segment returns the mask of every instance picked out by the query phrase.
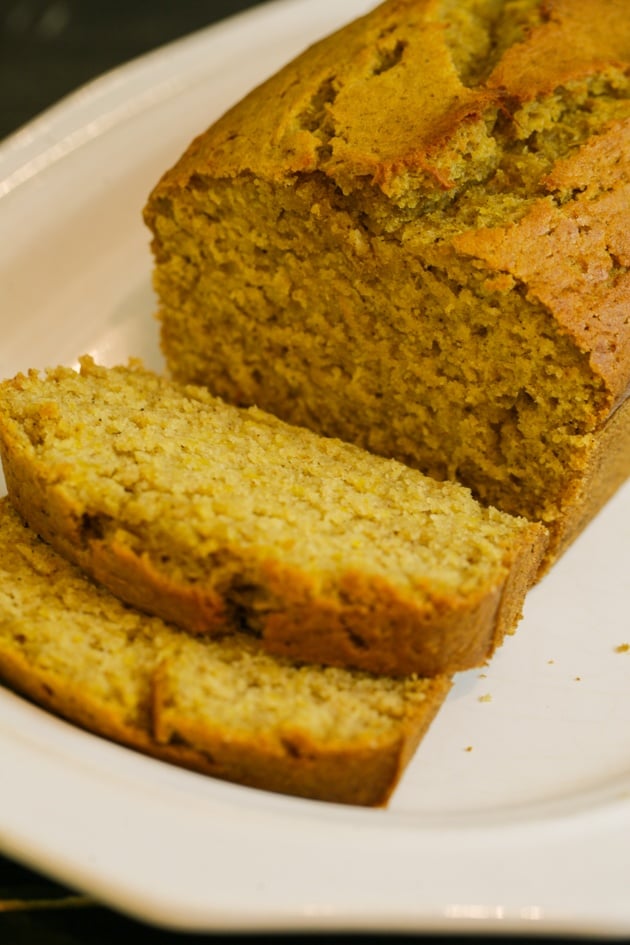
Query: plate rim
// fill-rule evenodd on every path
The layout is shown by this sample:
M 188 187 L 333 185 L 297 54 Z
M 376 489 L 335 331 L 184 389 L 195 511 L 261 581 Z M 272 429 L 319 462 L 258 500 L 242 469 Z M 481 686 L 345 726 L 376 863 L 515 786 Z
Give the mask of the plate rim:
M 459 902 L 447 896 L 435 904 L 411 895 L 411 885 L 394 909 L 378 898 L 376 889 L 368 904 L 336 905 L 329 877 L 326 883 L 328 899 L 296 883 L 291 908 L 282 905 L 282 891 L 274 887 L 273 903 L 250 911 L 209 902 L 197 891 L 196 905 L 166 887 L 167 874 L 159 873 L 163 901 L 156 916 L 155 887 L 141 882 L 131 889 L 111 883 L 114 851 L 108 850 L 109 859 L 92 846 L 87 873 L 81 859 L 85 846 L 61 855 L 54 830 L 38 846 L 24 830 L 0 822 L 0 846 L 16 859 L 97 896 L 105 904 L 152 924 L 190 931 L 327 931 L 484 932 L 618 936 L 630 935 L 630 904 L 616 913 L 589 906 L 578 912 L 570 910 L 568 901 L 553 900 L 529 878 L 532 900 L 510 901 L 509 891 L 499 882 L 494 893 L 467 901 L 458 888 Z M 168 78 L 174 64 L 217 43 L 238 46 L 244 30 L 253 32 L 289 13 L 296 20 L 322 0 L 269 0 L 127 62 L 79 88 L 0 143 L 0 201 L 36 177 L 45 168 L 139 111 L 186 87 L 190 73 L 178 83 Z M 160 789 L 152 800 L 156 812 L 179 783 L 199 786 L 203 776 L 181 771 L 166 774 L 163 762 L 153 761 L 59 720 L 0 686 L 0 745 L 9 745 L 27 768 L 46 767 L 60 789 L 65 785 L 76 797 L 76 779 L 124 810 L 124 785 L 139 772 L 161 770 Z M 495 869 L 507 854 L 531 855 L 532 846 L 550 848 L 548 824 L 530 823 L 432 830 L 426 826 L 414 828 L 408 836 L 400 823 L 387 841 L 387 848 L 412 871 L 416 852 L 409 842 L 420 837 L 427 854 L 458 857 L 470 871 L 483 855 L 494 860 Z M 585 829 L 592 832 L 593 850 L 608 846 L 621 829 L 630 837 L 630 797 L 593 812 L 567 814 L 555 828 L 563 840 L 562 857 L 572 850 L 576 859 L 583 848 Z M 261 799 L 256 791 L 257 830 L 268 839 L 270 821 L 287 818 L 287 808 L 303 827 L 301 854 L 323 843 L 317 835 L 317 819 L 309 816 L 317 802 L 272 796 Z M 329 815 L 337 828 L 336 851 L 344 856 L 346 865 L 359 865 L 367 854 L 358 833 L 369 823 L 382 834 L 380 812 L 353 812 L 327 804 Z M 222 815 L 226 806 L 243 817 L 252 795 L 249 789 L 217 783 L 209 787 L 203 777 L 205 805 Z M 116 776 L 100 784 L 94 756 L 112 753 L 125 759 Z M 5 796 L 20 802 L 20 771 L 12 771 L 3 779 Z M 131 830 L 130 837 L 138 849 L 155 841 L 144 821 Z M 49 799 L 33 790 L 28 800 L 44 819 Z M 66 764 L 79 742 L 88 759 L 73 769 Z M 32 726 L 21 732 L 10 720 L 27 715 Z M 157 68 L 165 74 L 157 88 L 145 88 Z M 357 852 L 340 849 L 340 840 L 356 840 Z M 180 829 L 190 831 L 195 825 L 181 813 Z M 246 837 L 241 824 L 239 842 L 251 850 L 251 837 Z M 358 10 L 374 5 L 362 0 L 352 0 Z M 41 743 L 47 739 L 49 748 L 42 761 Z M 103 108 L 113 108 L 107 121 L 102 121 Z M 87 812 L 75 810 L 65 816 L 85 817 Z M 322 9 L 333 9 L 333 0 L 327 0 Z M 439 869 L 449 869 L 453 864 L 442 862 Z M 630 868 L 630 852 L 624 860 Z M 131 85 L 134 95 L 125 96 Z

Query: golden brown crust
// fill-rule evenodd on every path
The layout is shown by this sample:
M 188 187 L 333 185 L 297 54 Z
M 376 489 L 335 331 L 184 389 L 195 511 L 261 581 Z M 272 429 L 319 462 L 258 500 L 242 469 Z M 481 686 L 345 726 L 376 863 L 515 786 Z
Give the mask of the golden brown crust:
M 231 177 L 246 173 L 276 180 L 319 169 L 335 179 L 370 178 L 381 187 L 404 170 L 422 169 L 434 174 L 437 187 L 449 184 L 435 167 L 433 156 L 466 122 L 479 120 L 497 108 L 513 109 L 518 105 L 552 93 L 557 87 L 611 66 L 627 67 L 630 59 L 630 29 L 626 10 L 619 0 L 554 0 L 553 4 L 541 3 L 544 22 L 530 30 L 524 40 L 508 48 L 485 84 L 470 88 L 464 85 L 454 66 L 437 0 L 390 0 L 317 43 L 247 95 L 193 143 L 174 168 L 161 179 L 152 200 L 174 188 L 185 187 L 194 174 Z M 338 132 L 333 145 L 333 161 L 324 160 L 319 139 L 300 125 L 299 118 L 312 98 L 333 76 L 336 94 L 328 107 Z M 390 78 L 380 59 L 398 49 L 405 72 L 405 81 L 398 75 Z
M 567 497 L 564 516 L 561 521 L 561 541 L 557 553 L 558 557 L 570 546 L 630 475 L 630 399 L 626 398 L 617 408 L 602 428 L 593 438 L 593 446 L 589 456 L 589 461 L 582 477 L 576 485 L 577 495 Z M 548 570 L 548 564 L 541 574 Z
M 435 599 L 427 607 L 413 611 L 385 584 L 358 574 L 347 576 L 346 585 L 349 600 L 356 602 L 342 609 L 332 603 L 315 608 L 306 596 L 303 601 L 295 598 L 289 613 L 272 614 L 262 628 L 263 639 L 270 652 L 295 659 L 318 660 L 337 666 L 349 665 L 388 675 L 402 675 L 411 671 L 427 676 L 485 664 L 506 632 L 512 632 L 520 615 L 522 596 L 516 603 L 516 613 L 510 612 L 510 622 L 506 623 L 499 608 L 509 571 L 519 568 L 518 557 L 504 573 L 501 583 L 481 594 L 459 600 Z M 531 585 L 546 542 L 543 538 L 539 544 L 534 543 L 533 561 L 525 569 Z
M 309 739 L 295 735 L 280 745 L 260 734 L 255 742 L 223 737 L 220 731 L 214 731 L 194 717 L 185 716 L 171 709 L 172 691 L 166 667 L 162 667 L 155 680 L 156 746 L 168 746 L 171 741 L 196 746 L 216 775 L 224 779 L 271 791 L 341 803 L 349 803 L 367 806 L 384 806 L 389 799 L 404 770 L 450 689 L 450 682 L 442 676 L 432 680 L 421 709 L 416 716 L 405 720 L 396 739 L 384 744 L 376 751 L 368 747 L 353 752 L 343 747 L 329 750 L 324 756 Z
M 571 156 L 558 163 L 546 179 L 546 185 L 554 199 L 540 198 L 520 220 L 505 227 L 469 231 L 456 237 L 453 242 L 456 249 L 486 263 L 491 273 L 509 274 L 525 287 L 528 295 L 543 303 L 564 331 L 572 336 L 580 350 L 589 352 L 592 369 L 604 379 L 610 392 L 607 412 L 623 398 L 630 382 L 630 235 L 628 227 L 628 209 L 630 205 L 630 119 L 615 122 Z
M 543 14 L 543 22 L 531 30 L 524 40 L 508 49 L 488 79 L 487 86 L 518 102 L 527 102 L 550 94 L 560 86 L 604 70 L 611 65 L 627 67 L 630 56 L 630 32 L 626 5 L 622 0 L 552 0 L 540 4 Z

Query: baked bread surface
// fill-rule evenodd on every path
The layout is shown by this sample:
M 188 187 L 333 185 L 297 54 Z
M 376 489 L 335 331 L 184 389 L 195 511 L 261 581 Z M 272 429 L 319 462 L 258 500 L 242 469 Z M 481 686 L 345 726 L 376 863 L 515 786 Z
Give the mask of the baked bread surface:
M 22 522 L 5 498 L 0 500 L 0 678 L 42 705 L 89 730 L 166 761 L 244 785 L 309 798 L 347 804 L 384 805 L 450 688 L 447 677 L 392 679 L 327 667 L 294 664 L 265 654 L 251 637 L 236 633 L 222 640 L 198 639 L 124 605 L 46 545 Z
M 400 463 L 284 423 L 258 409 L 237 409 L 194 387 L 182 387 L 138 366 L 103 368 L 85 358 L 80 374 L 66 367 L 17 377 L 0 388 L 0 448 L 10 500 L 34 530 L 122 599 L 196 633 L 223 635 L 239 626 L 258 638 L 269 651 L 302 660 L 362 668 L 375 673 L 436 675 L 483 664 L 519 620 L 524 596 L 534 577 L 547 540 L 544 528 L 479 505 L 461 485 L 433 481 Z
M 627 316 L 630 294 L 628 218 L 630 210 L 630 16 L 619 0 L 390 0 L 311 48 L 246 97 L 194 142 L 154 188 L 144 213 L 153 236 L 163 349 L 174 377 L 203 384 L 234 403 L 255 404 L 285 419 L 404 461 L 435 477 L 462 481 L 485 503 L 546 524 L 552 536 L 544 567 L 548 567 L 630 472 L 630 323 Z

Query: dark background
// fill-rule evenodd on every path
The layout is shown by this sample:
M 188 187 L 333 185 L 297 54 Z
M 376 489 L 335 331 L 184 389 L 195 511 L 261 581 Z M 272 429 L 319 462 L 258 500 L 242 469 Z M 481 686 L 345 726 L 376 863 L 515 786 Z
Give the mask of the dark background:
M 4 138 L 68 93 L 111 68 L 138 55 L 265 0 L 0 0 L 0 139 Z M 298 938 L 294 935 L 190 936 L 149 928 L 112 912 L 7 859 L 0 857 L 0 945 L 114 945 L 130 941 L 140 945 L 204 945 L 224 939 L 235 944 L 248 942 L 290 942 Z M 450 937 L 351 935 L 340 938 L 343 943 L 432 942 L 449 945 L 489 940 Z M 331 941 L 327 935 L 302 936 L 311 945 Z M 507 941 L 495 937 L 493 945 Z M 529 940 L 521 938 L 511 942 L 524 943 Z M 535 939 L 537 945 L 551 940 Z M 0 804 L 2 798 L 0 758 Z
M 264 0 L 0 0 L 0 138 L 4 137 L 69 92 L 112 67 L 234 13 L 259 4 Z

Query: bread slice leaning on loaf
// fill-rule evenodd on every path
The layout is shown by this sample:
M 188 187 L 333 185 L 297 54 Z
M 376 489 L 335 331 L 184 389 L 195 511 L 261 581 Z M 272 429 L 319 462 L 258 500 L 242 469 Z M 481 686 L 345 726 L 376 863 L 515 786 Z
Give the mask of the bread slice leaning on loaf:
M 195 633 L 225 635 L 238 626 L 255 636 L 268 651 L 298 659 L 391 674 L 447 674 L 484 663 L 520 617 L 524 596 L 535 575 L 547 539 L 543 528 L 479 505 L 464 487 L 436 482 L 399 463 L 285 423 L 257 409 L 240 410 L 210 396 L 204 389 L 180 386 L 136 365 L 107 369 L 84 358 L 80 374 L 66 367 L 17 377 L 0 388 L 0 448 L 10 499 L 25 520 L 60 552 L 124 600 Z
M 153 238 L 162 344 L 169 370 L 178 380 L 199 383 L 239 405 L 256 404 L 282 418 L 401 460 L 435 477 L 463 482 L 482 502 L 545 524 L 551 535 L 543 569 L 551 565 L 630 473 L 630 19 L 628 3 L 619 0 L 389 0 L 307 50 L 244 98 L 195 140 L 152 190 L 144 214 Z
M 46 545 L 22 522 L 5 498 L 0 501 L 0 678 L 43 706 L 92 731 L 163 760 L 244 785 L 319 800 L 362 805 L 384 805 L 449 690 L 451 681 L 447 677 L 394 679 L 334 668 L 293 664 L 266 654 L 253 638 L 237 633 L 220 640 L 195 638 L 121 603 Z

